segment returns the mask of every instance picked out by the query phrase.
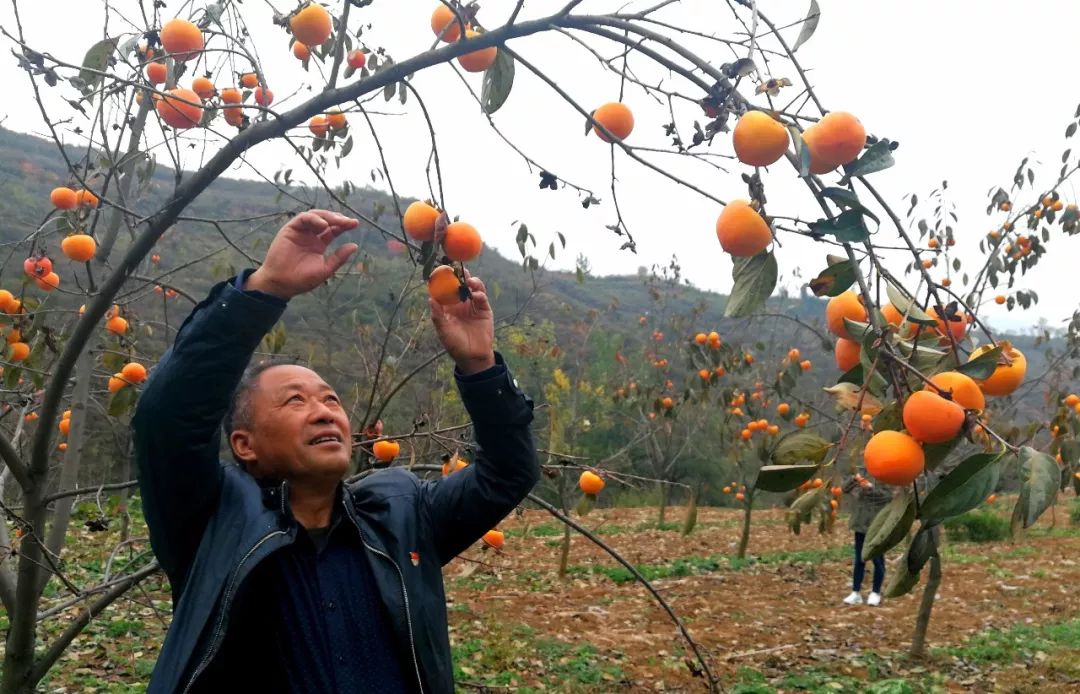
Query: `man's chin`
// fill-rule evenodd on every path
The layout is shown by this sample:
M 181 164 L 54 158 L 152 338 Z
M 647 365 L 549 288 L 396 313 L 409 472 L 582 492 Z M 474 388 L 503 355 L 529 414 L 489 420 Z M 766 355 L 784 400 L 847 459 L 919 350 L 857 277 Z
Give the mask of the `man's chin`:
M 350 462 L 349 455 L 329 455 L 307 458 L 294 472 L 294 477 L 315 480 L 325 480 L 340 481 L 348 471 Z

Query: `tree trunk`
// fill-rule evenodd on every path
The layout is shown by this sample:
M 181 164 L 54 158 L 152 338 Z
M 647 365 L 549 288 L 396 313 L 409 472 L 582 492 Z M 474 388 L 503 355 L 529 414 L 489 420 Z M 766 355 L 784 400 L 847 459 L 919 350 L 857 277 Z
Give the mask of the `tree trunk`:
M 929 574 L 919 607 L 910 652 L 913 657 L 924 657 L 926 650 L 926 635 L 933 606 L 942 576 L 940 558 L 936 550 L 929 560 Z
M 20 547 L 14 608 L 10 615 L 10 626 L 7 637 L 0 694 L 19 694 L 33 692 L 35 683 L 31 681 L 36 643 L 36 620 L 40 593 L 37 589 L 45 563 L 43 549 L 40 539 L 45 523 L 43 480 L 31 479 L 31 489 L 24 490 L 24 519 L 29 527 Z
M 94 364 L 94 354 L 89 350 L 85 350 L 77 359 L 75 367 L 75 385 L 73 395 L 71 425 L 68 438 L 68 447 L 64 456 L 57 491 L 67 491 L 76 487 L 83 447 L 86 437 L 88 413 L 87 403 Z M 53 557 L 59 557 L 63 550 L 72 510 L 76 497 L 70 496 L 55 502 L 50 525 L 47 535 L 46 548 Z M 46 571 L 42 577 L 38 590 L 42 591 L 50 576 Z
M 558 573 L 560 580 L 566 576 L 568 568 L 568 561 L 571 543 L 571 530 L 570 526 L 564 525 L 564 532 L 560 555 L 560 559 Z
M 737 559 L 744 559 L 748 545 L 750 534 L 752 510 L 752 492 L 748 491 L 746 500 L 745 500 L 743 520 L 739 544 L 737 551 Z
M 669 501 L 669 485 L 662 483 L 659 485 L 660 491 L 660 502 L 658 516 L 658 527 L 662 527 L 665 523 L 666 517 L 666 512 Z

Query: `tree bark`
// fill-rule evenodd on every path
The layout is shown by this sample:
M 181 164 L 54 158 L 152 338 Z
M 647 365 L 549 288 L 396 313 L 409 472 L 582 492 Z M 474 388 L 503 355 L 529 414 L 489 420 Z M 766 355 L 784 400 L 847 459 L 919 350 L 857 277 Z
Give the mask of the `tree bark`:
M 34 692 L 34 683 L 31 678 L 35 648 L 35 632 L 39 593 L 37 589 L 45 563 L 43 547 L 40 537 L 45 525 L 45 512 L 43 486 L 45 480 L 32 475 L 30 488 L 24 489 L 24 518 L 28 528 L 21 544 L 17 571 L 14 607 L 10 614 L 10 626 L 7 637 L 0 694 L 19 694 Z
M 73 395 L 71 423 L 68 439 L 68 447 L 64 456 L 57 490 L 75 489 L 77 483 L 82 451 L 86 436 L 90 382 L 93 374 L 94 356 L 90 350 L 85 350 L 78 358 L 75 368 L 75 386 Z M 71 496 L 56 501 L 47 535 L 46 547 L 53 557 L 58 557 L 63 550 L 75 497 Z M 39 593 L 43 590 L 49 578 L 49 574 L 45 571 L 38 587 Z
M 926 635 L 933 607 L 942 576 L 941 565 L 939 554 L 936 550 L 929 560 L 929 576 L 923 592 L 917 616 L 910 652 L 913 657 L 924 657 L 926 653 Z
M 564 531 L 561 549 L 559 566 L 558 571 L 558 575 L 561 580 L 566 576 L 568 568 L 568 562 L 571 543 L 571 528 L 568 526 L 564 526 Z
M 747 551 L 751 528 L 752 506 L 752 493 L 748 489 L 747 496 L 745 501 L 741 533 L 737 553 L 737 559 L 744 559 Z

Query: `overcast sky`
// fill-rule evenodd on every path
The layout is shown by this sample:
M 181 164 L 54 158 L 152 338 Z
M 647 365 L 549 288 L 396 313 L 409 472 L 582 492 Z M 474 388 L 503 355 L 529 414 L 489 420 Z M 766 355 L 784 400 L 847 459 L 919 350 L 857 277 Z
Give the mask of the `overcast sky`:
M 977 4 L 920 0 L 865 3 L 846 0 L 820 0 L 822 16 L 817 33 L 797 52 L 826 108 L 855 112 L 871 133 L 901 142 L 895 167 L 872 178 L 898 211 L 907 210 L 901 196 L 912 191 L 923 197 L 947 178 L 958 215 L 956 251 L 972 271 L 982 263 L 977 241 L 1003 219 L 985 215 L 988 188 L 1009 183 L 1019 160 L 1029 154 L 1042 163 L 1038 185 L 1049 184 L 1060 166 L 1064 130 L 1080 98 L 1071 78 L 1080 3 L 1062 0 L 993 0 Z M 622 242 L 604 227 L 616 220 L 611 198 L 609 147 L 594 137 L 583 137 L 584 119 L 545 85 L 520 67 L 510 102 L 494 117 L 497 126 L 526 153 L 561 177 L 592 189 L 603 204 L 584 211 L 572 189 L 539 190 L 538 176 L 494 134 L 450 66 L 440 65 L 416 76 L 413 83 L 424 97 L 436 124 L 448 211 L 476 224 L 487 244 L 516 259 L 514 222 L 525 221 L 543 248 L 561 231 L 569 243 L 551 266 L 570 269 L 578 252 L 587 255 L 595 274 L 633 273 L 638 266 L 665 262 L 676 253 L 687 277 L 700 288 L 728 291 L 732 261 L 720 250 L 713 230 L 720 205 L 641 167 L 617 151 L 618 192 L 624 218 L 638 242 L 638 254 L 617 250 Z M 548 73 L 588 110 L 618 97 L 618 80 L 588 52 L 565 36 L 553 34 L 519 40 L 513 47 Z M 101 33 L 103 5 L 62 0 L 19 2 L 29 43 L 75 64 Z M 381 98 L 371 106 L 385 115 L 373 116 L 399 194 L 427 197 L 428 134 L 417 105 L 383 104 Z M 1061 289 L 1080 248 L 1080 241 L 1054 233 L 1049 256 L 1017 286 L 1039 292 L 1040 305 L 1023 314 L 989 306 L 984 311 L 1001 327 L 1032 325 L 1042 316 L 1056 326 L 1076 308 L 1077 292 Z M 270 22 L 270 5 L 291 10 L 290 0 L 250 1 L 242 5 L 262 67 L 282 106 L 301 102 L 306 75 L 289 52 L 287 34 Z M 434 2 L 379 0 L 362 11 L 367 46 L 384 46 L 398 62 L 429 47 L 433 37 L 427 23 Z M 719 158 L 727 173 L 678 156 L 642 153 L 725 201 L 747 195 L 738 175 L 747 168 Z M 0 61 L 0 75 L 7 97 L 0 106 L 4 127 L 39 134 L 45 133 L 27 80 L 10 57 Z M 721 2 L 685 0 L 663 18 L 702 31 L 733 39 L 743 29 Z M 793 289 L 824 267 L 827 247 L 783 234 L 778 255 L 784 285 Z M 765 175 L 771 214 L 814 217 L 815 204 L 784 162 Z M 665 147 L 668 109 L 629 84 L 624 99 L 634 110 L 637 124 L 628 142 L 641 147 Z M 368 183 L 379 157 L 360 115 L 351 116 L 356 148 L 331 179 Z M 250 153 L 250 162 L 264 172 L 302 167 L 286 144 L 267 144 Z M 758 6 L 781 26 L 803 17 L 809 1 L 759 0 Z M 645 80 L 697 97 L 693 88 L 634 56 L 629 63 Z M 686 44 L 717 65 L 733 58 L 730 51 L 713 42 L 688 37 Z M 514 4 L 508 0 L 487 0 L 479 17 L 488 26 L 498 25 Z M 541 16 L 564 3 L 528 0 L 522 18 Z M 683 104 L 675 113 L 686 138 L 700 110 Z M 598 13 L 617 9 L 622 3 L 585 0 L 578 11 Z M 117 0 L 111 5 L 132 18 L 139 16 L 136 0 Z M 14 33 L 11 5 L 0 5 L 0 24 Z M 67 116 L 59 88 L 50 94 L 52 112 Z M 719 136 L 710 152 L 730 155 L 730 139 Z M 172 0 L 169 11 L 187 15 L 195 3 Z M 772 76 L 797 78 L 793 69 L 778 61 Z M 607 58 L 617 53 L 611 45 L 585 38 Z M 886 226 L 878 233 L 881 243 L 894 243 L 896 234 Z M 185 149 L 185 166 L 198 166 L 200 153 Z M 1068 202 L 1077 199 L 1077 190 L 1068 182 L 1061 191 Z M 251 168 L 237 167 L 230 175 L 252 177 Z M 220 89 L 233 78 L 220 74 L 214 79 Z M 480 75 L 465 77 L 479 93 Z M 799 32 L 796 26 L 784 32 L 790 43 Z M 906 258 L 897 256 L 892 267 L 901 270 Z M 126 29 L 114 14 L 114 32 Z

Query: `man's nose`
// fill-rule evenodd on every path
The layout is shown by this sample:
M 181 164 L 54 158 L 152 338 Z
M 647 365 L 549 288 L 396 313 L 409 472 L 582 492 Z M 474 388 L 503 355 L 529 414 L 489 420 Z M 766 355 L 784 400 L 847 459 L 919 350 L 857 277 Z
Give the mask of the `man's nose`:
M 335 421 L 334 412 L 325 402 L 319 401 L 315 401 L 315 404 L 310 415 L 313 421 L 322 422 L 330 422 Z

